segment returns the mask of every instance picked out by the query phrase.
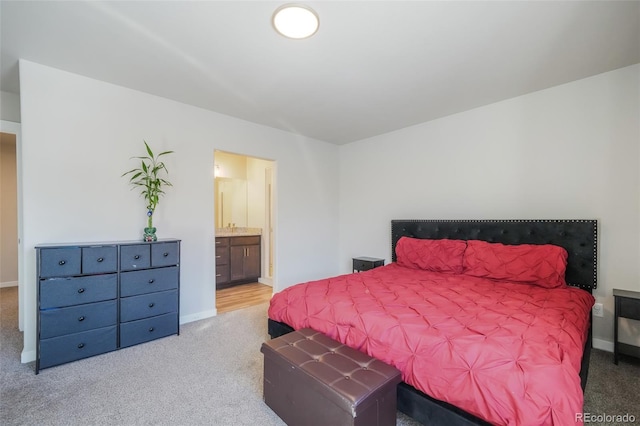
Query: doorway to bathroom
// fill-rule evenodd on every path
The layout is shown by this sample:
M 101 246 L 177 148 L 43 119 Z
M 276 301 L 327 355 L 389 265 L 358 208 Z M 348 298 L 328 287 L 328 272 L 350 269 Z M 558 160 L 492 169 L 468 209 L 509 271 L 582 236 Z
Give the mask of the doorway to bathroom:
M 214 213 L 216 253 L 216 311 L 222 313 L 268 302 L 273 292 L 273 283 L 275 274 L 274 255 L 275 238 L 274 227 L 274 161 L 233 153 L 216 150 L 214 154 Z

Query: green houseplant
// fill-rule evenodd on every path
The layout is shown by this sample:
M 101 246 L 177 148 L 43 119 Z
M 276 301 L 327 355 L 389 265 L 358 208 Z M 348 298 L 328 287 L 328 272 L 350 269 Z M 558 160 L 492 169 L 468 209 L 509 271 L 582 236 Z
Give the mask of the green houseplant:
M 157 241 L 156 229 L 153 225 L 153 214 L 156 209 L 161 195 L 165 194 L 162 188 L 173 184 L 160 176 L 168 174 L 168 170 L 166 166 L 160 159 L 160 157 L 173 153 L 173 151 L 166 151 L 155 155 L 145 140 L 143 141 L 148 155 L 144 156 L 133 157 L 130 159 L 137 159 L 141 161 L 140 166 L 122 174 L 122 177 L 129 175 L 129 182 L 133 189 L 139 188 L 147 204 L 147 226 L 144 230 L 143 240 L 148 241 Z

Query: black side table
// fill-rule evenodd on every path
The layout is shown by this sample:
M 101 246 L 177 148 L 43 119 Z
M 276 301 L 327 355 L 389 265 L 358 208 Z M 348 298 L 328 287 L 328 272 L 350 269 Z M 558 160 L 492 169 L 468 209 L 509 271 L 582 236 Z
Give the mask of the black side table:
M 385 259 L 369 257 L 357 257 L 352 259 L 353 263 L 353 272 L 360 272 L 372 269 L 380 266 L 384 266 Z
M 640 292 L 625 290 L 614 289 L 613 293 L 615 301 L 614 322 L 614 363 L 618 365 L 618 357 L 620 353 L 637 357 L 640 357 L 640 348 L 632 345 L 618 342 L 618 319 L 622 317 L 635 320 L 640 320 Z

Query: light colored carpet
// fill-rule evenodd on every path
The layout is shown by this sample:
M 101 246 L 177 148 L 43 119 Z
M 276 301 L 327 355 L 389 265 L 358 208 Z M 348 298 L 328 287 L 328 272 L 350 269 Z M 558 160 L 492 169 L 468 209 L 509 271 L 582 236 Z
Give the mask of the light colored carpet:
M 0 289 L 0 424 L 9 426 L 18 425 L 163 425 L 182 426 L 215 425 L 280 426 L 285 425 L 262 401 L 263 360 L 260 346 L 268 337 L 266 330 L 267 303 L 181 326 L 181 336 L 174 336 L 41 371 L 39 375 L 34 375 L 34 363 L 20 364 L 22 335 L 17 329 L 17 287 Z M 593 350 L 585 399 L 585 413 L 614 415 L 629 413 L 635 415 L 635 424 L 640 424 L 640 394 L 638 390 L 640 375 L 640 362 L 624 357 L 616 367 L 610 353 Z M 397 425 L 415 426 L 419 423 L 398 412 Z M 594 422 L 589 425 L 613 425 L 626 423 Z
M 178 336 L 173 336 L 91 358 L 43 370 L 36 376 L 34 372 L 34 363 L 20 364 L 20 351 L 22 347 L 22 334 L 17 331 L 17 291 L 12 288 L 0 289 L 0 370 L 0 424 L 5 425 L 213 425 L 281 426 L 285 424 L 262 401 L 263 360 L 260 345 L 268 338 L 266 323 L 267 303 L 208 319 L 183 325 Z M 414 421 L 399 413 L 398 424 L 406 426 L 417 425 Z

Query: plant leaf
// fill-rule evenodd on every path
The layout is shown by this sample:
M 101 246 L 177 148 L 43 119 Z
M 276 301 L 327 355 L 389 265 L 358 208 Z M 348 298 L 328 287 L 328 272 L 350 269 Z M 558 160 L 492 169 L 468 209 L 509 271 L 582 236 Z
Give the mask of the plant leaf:
M 154 156 L 154 155 L 152 151 L 146 141 L 143 141 L 145 145 L 147 151 L 150 158 L 153 158 Z

